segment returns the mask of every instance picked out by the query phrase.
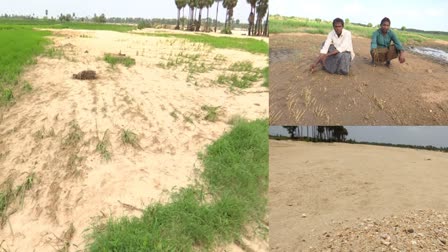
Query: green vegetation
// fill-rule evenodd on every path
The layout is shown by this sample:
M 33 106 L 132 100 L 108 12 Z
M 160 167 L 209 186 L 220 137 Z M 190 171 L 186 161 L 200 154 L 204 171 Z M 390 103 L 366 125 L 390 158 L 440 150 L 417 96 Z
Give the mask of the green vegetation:
M 205 120 L 213 122 L 217 121 L 218 117 L 218 111 L 220 107 L 218 106 L 216 107 L 212 106 L 204 105 L 200 108 L 207 113 L 204 118 Z
M 222 74 L 218 76 L 217 83 L 220 84 L 228 85 L 232 88 L 240 88 L 242 89 L 251 87 L 253 83 L 257 81 L 263 77 L 265 73 L 264 72 L 266 68 L 262 70 L 258 68 L 254 68 L 250 61 L 244 61 L 240 62 L 233 63 L 228 70 L 234 72 L 230 74 Z
M 133 132 L 130 130 L 124 130 L 123 128 L 121 136 L 122 142 L 122 143 L 126 145 L 130 145 L 135 148 L 140 149 L 142 149 L 141 148 L 139 144 L 139 140 L 137 134 Z
M 268 129 L 267 120 L 259 120 L 251 122 L 241 120 L 236 123 L 233 129 L 207 148 L 206 153 L 199 155 L 205 167 L 202 176 L 203 184 L 198 182 L 194 185 L 173 192 L 170 203 L 163 205 L 159 203 L 148 206 L 141 217 L 123 217 L 119 219 L 110 219 L 107 223 L 95 225 L 91 237 L 91 242 L 88 246 L 89 251 L 184 251 L 211 250 L 214 246 L 240 239 L 247 223 L 258 223 L 260 227 L 267 234 L 264 218 L 266 212 L 268 180 L 268 142 L 266 136 Z
M 118 64 L 121 64 L 127 67 L 129 67 L 136 64 L 136 60 L 128 56 L 123 56 L 111 54 L 105 54 L 104 59 L 107 63 L 108 63 L 113 67 L 114 67 Z
M 332 21 L 318 21 L 305 18 L 289 17 L 284 17 L 276 15 L 270 16 L 270 33 L 304 32 L 314 34 L 328 34 L 333 29 L 332 25 Z M 425 41 L 429 39 L 433 39 L 448 40 L 448 34 L 441 32 L 432 32 L 418 31 L 404 28 L 406 29 L 393 29 L 401 41 L 408 44 L 417 44 Z M 372 27 L 371 23 L 366 25 L 351 23 L 345 25 L 345 28 L 350 31 L 355 35 L 367 38 L 371 38 L 373 32 L 379 28 L 377 27 Z
M 104 134 L 102 139 L 99 139 L 99 141 L 96 147 L 96 151 L 98 151 L 103 158 L 103 159 L 107 160 L 107 161 L 111 159 L 111 153 L 109 150 L 111 144 L 109 138 L 108 130 L 106 130 Z
M 249 38 L 218 37 L 209 35 L 185 34 L 181 34 L 159 33 L 146 33 L 142 35 L 164 37 L 173 37 L 177 38 L 186 39 L 194 43 L 203 43 L 211 46 L 215 48 L 234 49 L 239 49 L 247 51 L 253 53 L 268 54 L 269 50 L 269 45 L 265 42 L 260 40 Z M 140 32 L 136 34 L 141 34 Z
M 269 86 L 269 67 L 266 67 L 262 69 L 262 73 L 264 78 L 264 82 L 263 82 L 262 86 L 267 87 Z
M 4 227 L 3 226 L 6 222 L 6 221 L 9 216 L 14 211 L 8 211 L 13 203 L 18 199 L 19 199 L 20 206 L 23 206 L 23 202 L 26 191 L 30 190 L 34 183 L 35 177 L 34 173 L 30 173 L 25 179 L 23 183 L 13 188 L 13 180 L 8 180 L 4 182 L 4 183 L 0 185 L 0 227 Z
M 10 26 L 0 25 L 0 72 L 0 105 L 11 101 L 14 97 L 13 91 L 15 86 L 19 83 L 19 76 L 27 65 L 33 64 L 36 62 L 34 58 L 45 51 L 45 46 L 49 43 L 45 36 L 50 35 L 50 32 L 37 31 L 27 28 Z
M 70 123 L 70 127 L 68 135 L 63 139 L 63 145 L 67 147 L 76 147 L 81 141 L 84 135 L 79 126 L 75 121 L 73 121 Z
M 56 20 L 30 19 L 6 19 L 2 18 L 0 21 L 0 26 L 7 26 L 12 27 L 29 29 L 34 28 L 41 28 L 64 29 L 72 29 L 95 30 L 106 30 L 122 32 L 128 32 L 137 28 L 134 26 L 128 25 L 106 24 L 99 23 L 77 22 L 61 22 Z

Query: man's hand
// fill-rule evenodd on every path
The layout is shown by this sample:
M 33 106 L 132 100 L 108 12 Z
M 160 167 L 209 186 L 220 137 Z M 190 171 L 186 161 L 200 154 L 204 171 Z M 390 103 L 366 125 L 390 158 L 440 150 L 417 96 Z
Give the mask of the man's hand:
M 400 63 L 404 63 L 405 61 L 404 53 L 405 52 L 401 51 L 399 57 L 399 61 Z
M 313 73 L 314 72 L 317 65 L 318 64 L 312 64 L 310 67 L 310 72 Z
M 319 57 L 319 61 L 322 62 L 322 65 L 325 65 L 325 62 L 328 56 L 327 54 L 321 54 Z

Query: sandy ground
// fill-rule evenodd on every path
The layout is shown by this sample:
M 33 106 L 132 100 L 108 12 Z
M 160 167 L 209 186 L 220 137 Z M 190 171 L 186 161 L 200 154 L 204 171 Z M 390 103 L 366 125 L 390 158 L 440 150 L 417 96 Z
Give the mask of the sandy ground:
M 248 37 L 247 34 L 248 31 L 244 29 L 233 29 L 231 35 L 227 34 L 223 34 L 219 32 L 210 32 L 206 33 L 202 32 L 190 32 L 186 33 L 187 34 L 193 34 L 202 35 L 204 34 L 212 36 L 223 37 L 229 37 L 246 38 L 250 38 L 267 42 L 269 42 L 269 37 L 261 36 L 254 36 Z M 185 33 L 185 31 L 178 30 L 162 29 L 144 28 L 146 29 L 136 30 L 133 32 L 138 33 L 158 33 L 162 32 L 179 33 Z
M 253 61 L 255 67 L 266 67 L 267 56 L 255 55 L 239 50 L 221 50 L 179 39 L 153 37 L 107 31 L 55 30 L 52 38 L 55 48 L 64 52 L 62 58 L 39 57 L 37 64 L 29 68 L 22 77 L 33 86 L 33 91 L 24 95 L 12 106 L 0 109 L 0 184 L 10 178 L 17 185 L 23 183 L 28 174 L 35 173 L 35 180 L 31 190 L 26 193 L 22 207 L 16 207 L 16 211 L 9 218 L 9 223 L 0 229 L 1 247 L 13 251 L 51 251 L 64 247 L 64 235 L 71 225 L 76 229 L 70 242 L 70 250 L 82 249 L 85 245 L 84 236 L 93 222 L 104 220 L 110 216 L 137 215 L 141 213 L 134 208 L 143 208 L 152 202 L 159 201 L 166 202 L 170 189 L 183 187 L 193 181 L 195 168 L 202 169 L 196 155 L 232 127 L 227 122 L 236 114 L 249 119 L 264 118 L 268 116 L 268 90 L 261 86 L 262 80 L 253 87 L 237 93 L 227 87 L 214 84 L 217 77 L 232 63 L 245 60 Z M 194 75 L 187 81 L 188 74 L 181 65 L 176 69 L 165 69 L 159 65 L 180 54 L 200 54 L 200 59 L 210 71 Z M 105 53 L 120 53 L 135 58 L 137 64 L 129 68 L 122 66 L 111 68 L 102 58 Z M 130 130 L 139 136 L 141 150 L 123 145 L 120 138 L 122 129 Z M 112 159 L 106 162 L 95 149 L 105 133 L 110 137 Z M 220 106 L 218 122 L 204 121 L 205 112 L 200 108 L 204 105 Z M 86 81 L 72 79 L 72 75 L 86 69 L 96 70 L 99 79 Z M 80 135 L 80 144 L 70 145 L 65 144 L 71 131 Z M 217 65 L 216 56 L 221 60 Z
M 308 70 L 319 54 L 320 46 L 327 36 L 299 33 L 293 34 L 272 34 L 270 39 L 270 117 L 271 125 L 422 125 L 444 125 L 448 123 L 448 65 L 440 64 L 422 56 L 407 52 L 405 64 L 400 64 L 397 60 L 393 60 L 390 69 L 382 65 L 376 67 L 370 66 L 370 40 L 365 38 L 353 37 L 353 45 L 356 56 L 348 76 L 336 75 L 329 74 L 320 68 L 317 72 L 311 74 Z M 424 45 L 448 50 L 446 44 L 433 42 Z
M 380 218 L 395 219 L 389 216 L 407 216 L 413 211 L 417 210 L 448 212 L 448 179 L 448 153 L 398 148 L 337 143 L 313 143 L 270 140 L 270 188 L 269 192 L 270 222 L 270 251 L 326 251 L 322 244 L 322 237 L 325 237 L 325 245 L 331 244 L 330 238 L 340 242 L 333 234 L 341 232 L 341 236 L 347 229 L 352 231 L 360 222 L 381 224 Z M 351 251 L 394 251 L 390 248 L 382 245 L 379 240 L 372 248 L 378 249 L 363 250 L 356 246 L 350 247 Z M 413 223 L 414 230 L 424 226 L 426 218 L 416 218 L 417 222 Z M 368 237 L 358 230 L 359 240 L 367 240 Z M 443 222 L 445 233 L 448 229 L 447 222 Z M 438 247 L 439 251 L 446 251 L 448 247 Z M 328 251 L 349 251 L 345 248 Z M 437 251 L 432 248 L 425 251 Z

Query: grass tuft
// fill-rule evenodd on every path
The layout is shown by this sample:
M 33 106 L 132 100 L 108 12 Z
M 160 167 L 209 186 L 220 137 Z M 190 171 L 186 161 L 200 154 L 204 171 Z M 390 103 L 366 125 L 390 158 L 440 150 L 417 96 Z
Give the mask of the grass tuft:
M 121 135 L 122 143 L 126 145 L 130 145 L 135 148 L 137 149 L 141 149 L 141 147 L 139 144 L 139 142 L 138 135 L 130 130 L 127 130 L 123 129 Z
M 107 63 L 108 63 L 113 67 L 114 67 L 118 64 L 121 64 L 127 67 L 129 67 L 136 64 L 136 60 L 128 56 L 121 56 L 110 54 L 105 54 L 104 59 Z
M 63 140 L 63 145 L 66 146 L 72 147 L 76 147 L 78 144 L 82 139 L 84 135 L 79 126 L 75 121 L 73 121 L 69 124 L 71 125 L 70 128 L 69 133 Z
M 111 144 L 109 138 L 108 130 L 106 130 L 101 141 L 99 138 L 99 141 L 96 147 L 96 151 L 98 151 L 104 160 L 109 161 L 111 158 L 111 151 L 110 153 L 109 148 Z
M 9 179 L 0 185 L 0 228 L 2 228 L 6 222 L 9 216 L 17 210 L 11 209 L 11 205 L 18 201 L 20 203 L 20 207 L 23 207 L 23 204 L 26 191 L 29 191 L 32 187 L 35 181 L 35 173 L 30 173 L 25 179 L 23 183 L 13 188 L 13 180 Z
M 218 117 L 218 111 L 220 107 L 219 106 L 215 107 L 206 105 L 204 105 L 200 108 L 207 113 L 204 118 L 204 119 L 208 121 L 213 122 L 217 121 Z

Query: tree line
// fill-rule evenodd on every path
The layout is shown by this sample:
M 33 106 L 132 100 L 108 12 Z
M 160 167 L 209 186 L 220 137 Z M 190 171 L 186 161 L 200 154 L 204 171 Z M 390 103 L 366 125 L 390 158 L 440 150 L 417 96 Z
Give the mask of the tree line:
M 219 5 L 222 1 L 222 7 L 226 9 L 226 16 L 224 26 L 222 33 L 230 34 L 233 24 L 233 19 L 234 9 L 238 2 L 238 0 L 175 0 L 175 4 L 177 8 L 177 23 L 175 29 L 180 29 L 184 30 L 185 23 L 182 21 L 182 28 L 180 26 L 180 20 L 187 21 L 187 31 L 200 31 L 202 24 L 202 12 L 205 7 L 207 10 L 207 15 L 205 27 L 201 30 L 208 32 L 212 31 L 209 15 L 209 10 L 216 1 L 216 15 L 214 27 L 214 32 L 217 32 L 217 18 L 219 10 Z M 268 36 L 268 34 L 269 0 L 245 0 L 250 5 L 250 9 L 248 17 L 249 26 L 248 35 Z M 188 8 L 188 19 L 185 19 L 185 8 Z M 263 20 L 265 16 L 266 18 L 263 26 Z M 181 10 L 182 12 L 182 20 L 181 17 Z
M 422 146 L 424 145 L 397 144 L 389 143 L 385 143 L 369 142 L 361 141 L 359 142 L 351 139 L 347 140 L 346 138 L 348 134 L 348 132 L 346 128 L 342 126 L 282 126 L 287 130 L 289 135 L 290 135 L 289 139 L 296 140 L 308 141 L 313 142 L 341 142 L 353 144 L 364 144 L 382 146 L 391 147 L 408 148 L 425 150 L 445 152 L 448 152 L 448 147 L 437 147 L 430 145 Z M 288 139 L 288 137 L 274 136 L 270 136 L 270 138 L 278 139 L 279 140 L 284 139 Z
M 290 135 L 290 139 L 309 138 L 325 141 L 345 141 L 348 134 L 347 129 L 343 126 L 282 126 L 287 130 Z

